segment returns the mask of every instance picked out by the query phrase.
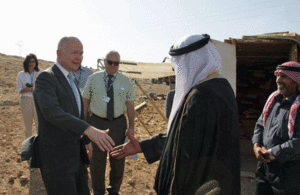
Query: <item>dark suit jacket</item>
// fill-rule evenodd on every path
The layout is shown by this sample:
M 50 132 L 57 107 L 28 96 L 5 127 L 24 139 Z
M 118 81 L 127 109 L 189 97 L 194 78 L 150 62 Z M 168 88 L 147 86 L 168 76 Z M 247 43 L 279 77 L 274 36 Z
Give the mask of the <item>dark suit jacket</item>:
M 38 117 L 38 132 L 39 136 L 38 143 L 38 149 L 39 163 L 41 168 L 46 168 L 59 167 L 63 170 L 66 170 L 70 172 L 75 172 L 78 168 L 82 159 L 86 164 L 88 161 L 86 151 L 84 145 L 91 141 L 85 136 L 82 137 L 84 130 L 88 128 L 90 125 L 82 120 L 80 117 L 76 100 L 71 87 L 64 75 L 56 65 L 53 65 L 52 67 L 43 72 L 37 77 L 33 93 Z M 82 108 L 81 117 L 83 116 L 83 105 L 81 96 L 80 95 Z

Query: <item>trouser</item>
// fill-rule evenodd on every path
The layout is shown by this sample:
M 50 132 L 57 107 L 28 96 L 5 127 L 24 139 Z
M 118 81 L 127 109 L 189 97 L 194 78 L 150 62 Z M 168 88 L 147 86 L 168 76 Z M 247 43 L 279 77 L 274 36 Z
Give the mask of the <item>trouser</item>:
M 82 163 L 81 163 L 78 170 L 75 172 L 69 172 L 67 169 L 59 167 L 54 167 L 50 169 L 41 167 L 42 168 L 40 168 L 43 181 L 46 189 L 47 195 L 90 195 L 90 193 L 88 185 L 88 177 L 87 170 L 86 166 Z
M 258 195 L 299 195 L 300 191 L 300 161 L 296 161 L 281 163 L 275 161 L 270 163 L 265 164 L 258 162 L 256 173 L 256 189 L 255 194 Z
M 25 139 L 33 135 L 32 130 L 33 121 L 35 122 L 36 128 L 36 132 L 38 128 L 37 121 L 37 117 L 35 108 L 34 101 L 33 97 L 23 96 L 21 96 L 20 102 L 20 106 L 23 116 L 25 128 Z
M 106 166 L 107 152 L 103 152 L 92 142 L 93 150 L 93 155 L 90 161 L 90 169 L 92 181 L 92 187 L 95 195 L 101 195 L 105 194 L 105 174 Z M 98 117 L 93 114 L 90 118 L 90 124 L 102 130 L 110 129 L 108 135 L 112 138 L 116 145 L 120 145 L 124 143 L 125 137 L 125 132 L 127 128 L 127 124 L 126 119 L 124 115 L 115 119 L 112 121 L 102 118 Z M 123 179 L 123 175 L 125 162 L 125 158 L 118 160 L 109 156 L 110 168 L 109 180 L 109 185 L 107 188 L 108 194 L 118 194 Z

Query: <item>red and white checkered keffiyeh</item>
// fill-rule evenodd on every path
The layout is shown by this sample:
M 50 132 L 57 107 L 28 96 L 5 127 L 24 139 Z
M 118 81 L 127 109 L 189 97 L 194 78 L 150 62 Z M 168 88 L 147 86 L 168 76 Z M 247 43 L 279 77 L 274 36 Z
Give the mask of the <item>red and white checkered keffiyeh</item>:
M 300 101 L 299 103 L 300 98 L 300 94 L 295 100 L 292 105 L 290 111 L 288 123 L 288 128 L 289 130 L 288 135 L 289 133 L 289 138 L 292 139 L 293 137 L 295 121 L 297 114 L 298 107 L 300 106 Z M 279 93 L 279 91 L 274 91 L 269 97 L 267 101 L 263 110 L 263 115 L 264 127 L 266 126 L 266 122 L 270 109 L 270 108 L 275 102 L 275 98 Z M 300 85 L 300 72 L 291 71 L 287 70 L 276 70 L 274 74 L 275 74 L 276 77 L 279 73 L 282 73 L 286 75 Z M 283 63 L 282 66 L 300 67 L 300 65 L 299 63 L 294 61 L 290 61 L 290 62 Z

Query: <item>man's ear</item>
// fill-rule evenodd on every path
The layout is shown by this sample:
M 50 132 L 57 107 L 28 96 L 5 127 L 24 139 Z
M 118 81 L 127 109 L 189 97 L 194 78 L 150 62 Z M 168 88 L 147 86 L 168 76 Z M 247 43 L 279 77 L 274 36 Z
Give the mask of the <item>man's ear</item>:
M 58 57 L 62 56 L 61 55 L 61 50 L 58 49 L 56 52 Z
M 300 85 L 296 82 L 293 80 L 293 81 L 296 85 L 296 89 L 299 93 L 300 91 Z

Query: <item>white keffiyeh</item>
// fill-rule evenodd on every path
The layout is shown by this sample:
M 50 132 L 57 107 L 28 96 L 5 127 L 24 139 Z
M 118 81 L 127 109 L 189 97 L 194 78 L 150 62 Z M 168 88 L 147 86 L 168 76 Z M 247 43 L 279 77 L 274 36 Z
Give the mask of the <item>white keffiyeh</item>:
M 209 41 L 205 46 L 201 48 L 191 52 L 181 55 L 171 57 L 171 61 L 176 75 L 175 88 L 175 94 L 172 108 L 168 124 L 168 131 L 177 112 L 180 107 L 183 103 L 184 98 L 189 91 L 193 86 L 207 78 L 209 74 L 210 75 L 214 73 L 220 73 L 222 64 L 221 62 L 221 58 L 218 51 L 214 45 Z M 204 35 L 189 35 L 181 39 L 174 44 L 173 49 L 181 48 L 189 45 L 204 38 Z

